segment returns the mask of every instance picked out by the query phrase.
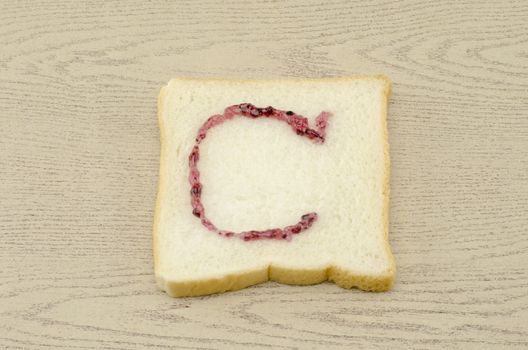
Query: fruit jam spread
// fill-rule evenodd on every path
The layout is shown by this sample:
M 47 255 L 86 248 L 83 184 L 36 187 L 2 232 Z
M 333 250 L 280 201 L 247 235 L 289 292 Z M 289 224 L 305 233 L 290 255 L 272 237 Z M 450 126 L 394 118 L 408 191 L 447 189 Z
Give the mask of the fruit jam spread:
M 238 115 L 252 119 L 261 118 L 271 118 L 286 122 L 298 136 L 307 138 L 317 143 L 324 143 L 327 124 L 330 113 L 324 111 L 320 113 L 315 122 L 315 130 L 308 127 L 308 119 L 291 111 L 285 111 L 274 108 L 270 106 L 264 108 L 260 108 L 248 103 L 230 106 L 225 109 L 223 114 L 213 115 L 200 127 L 198 134 L 195 140 L 195 144 L 188 158 L 190 171 L 189 178 L 192 210 L 192 214 L 200 219 L 202 224 L 209 230 L 225 237 L 237 237 L 245 241 L 264 239 L 291 240 L 292 236 L 308 229 L 317 219 L 317 213 L 313 212 L 302 215 L 301 220 L 293 225 L 282 228 L 276 228 L 260 231 L 255 230 L 239 232 L 237 233 L 230 231 L 218 229 L 205 215 L 205 210 L 201 201 L 201 195 L 203 187 L 200 181 L 200 173 L 197 166 L 200 154 L 199 149 L 199 145 L 205 138 L 208 130 Z

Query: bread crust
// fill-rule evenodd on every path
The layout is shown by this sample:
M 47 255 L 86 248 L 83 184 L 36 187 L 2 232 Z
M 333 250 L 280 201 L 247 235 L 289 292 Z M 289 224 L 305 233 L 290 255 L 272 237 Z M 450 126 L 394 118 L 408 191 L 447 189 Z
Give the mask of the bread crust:
M 153 223 L 153 247 L 154 269 L 156 276 L 158 276 L 159 266 L 159 256 L 157 248 L 158 246 L 158 236 L 160 220 L 160 214 L 161 200 L 165 186 L 164 169 L 166 164 L 165 159 L 165 130 L 163 126 L 162 116 L 163 114 L 163 106 L 166 94 L 166 85 L 160 89 L 158 97 L 157 106 L 158 114 L 157 112 L 160 135 L 160 166 L 158 182 L 158 188 L 156 200 Z
M 253 285 L 265 282 L 269 280 L 291 285 L 307 285 L 320 283 L 327 280 L 332 281 L 342 288 L 358 288 L 362 290 L 380 292 L 389 290 L 394 282 L 396 271 L 395 262 L 390 246 L 388 234 L 389 228 L 390 163 L 390 148 L 388 140 L 387 113 L 388 102 L 391 92 L 391 81 L 383 75 L 360 76 L 329 78 L 291 79 L 277 80 L 279 79 L 260 80 L 258 81 L 275 82 L 324 81 L 349 80 L 365 80 L 370 79 L 381 80 L 384 84 L 384 93 L 382 97 L 382 135 L 384 163 L 383 190 L 383 210 L 382 215 L 384 234 L 384 246 L 389 262 L 389 267 L 383 274 L 373 275 L 367 275 L 343 269 L 338 266 L 328 266 L 321 269 L 293 269 L 272 264 L 254 270 L 242 271 L 236 274 L 230 274 L 217 278 L 180 281 L 165 280 L 159 271 L 158 236 L 160 221 L 160 206 L 166 183 L 164 177 L 167 153 L 163 116 L 166 94 L 166 87 L 161 88 L 158 98 L 158 120 L 160 131 L 160 170 L 156 203 L 153 226 L 153 250 L 155 275 L 158 286 L 170 296 L 175 297 L 198 296 L 237 290 Z M 249 82 L 255 80 L 237 80 L 218 78 L 213 79 L 205 78 L 188 78 L 182 77 L 177 80 L 188 80 L 221 81 L 234 83 Z

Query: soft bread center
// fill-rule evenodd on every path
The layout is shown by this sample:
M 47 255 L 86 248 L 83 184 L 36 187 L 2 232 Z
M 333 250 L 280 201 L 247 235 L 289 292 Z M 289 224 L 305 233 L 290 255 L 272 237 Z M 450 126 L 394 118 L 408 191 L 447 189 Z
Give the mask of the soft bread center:
M 300 216 L 311 211 L 317 212 L 318 204 L 325 198 L 322 183 L 326 182 L 324 169 L 328 169 L 324 155 L 325 144 L 316 144 L 295 134 L 288 125 L 275 120 L 235 118 L 211 130 L 201 145 L 200 170 L 203 187 L 202 194 L 202 201 L 206 209 L 208 218 L 219 227 L 236 231 L 282 227 L 297 222 Z

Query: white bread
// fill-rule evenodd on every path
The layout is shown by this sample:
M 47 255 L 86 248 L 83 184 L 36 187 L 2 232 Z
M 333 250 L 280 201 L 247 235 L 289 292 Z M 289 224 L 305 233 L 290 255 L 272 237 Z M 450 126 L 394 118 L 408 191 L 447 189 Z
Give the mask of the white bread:
M 172 296 L 195 296 L 234 290 L 270 280 L 291 284 L 312 284 L 330 280 L 345 288 L 355 287 L 371 291 L 386 291 L 394 281 L 395 265 L 388 241 L 389 157 L 386 114 L 390 83 L 383 76 L 331 79 L 255 81 L 190 79 L 173 79 L 160 92 L 158 106 L 161 143 L 159 188 L 155 212 L 153 240 L 155 273 L 158 286 Z M 287 124 L 276 120 L 261 118 L 253 120 L 239 115 L 210 130 L 200 146 L 201 198 L 209 219 L 220 228 L 234 231 L 261 230 L 292 225 L 305 213 L 317 212 L 318 219 L 311 227 L 287 240 L 262 239 L 250 241 L 218 235 L 204 227 L 198 218 L 192 215 L 188 157 L 193 148 L 199 127 L 211 116 L 222 113 L 226 107 L 246 102 L 263 107 L 270 105 L 281 110 L 290 110 L 309 119 L 310 126 L 314 125 L 315 117 L 322 111 L 331 112 L 323 145 L 295 135 Z

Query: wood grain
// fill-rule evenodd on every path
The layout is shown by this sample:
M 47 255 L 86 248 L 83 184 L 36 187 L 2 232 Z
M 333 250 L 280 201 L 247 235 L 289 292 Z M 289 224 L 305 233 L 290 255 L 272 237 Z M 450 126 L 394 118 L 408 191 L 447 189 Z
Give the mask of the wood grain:
M 334 348 L 469 349 L 528 348 L 528 2 L 524 1 L 298 1 L 82 1 L 0 1 L 0 349 L 139 349 Z M 389 113 L 392 166 L 391 241 L 399 271 L 393 292 L 378 294 L 343 290 L 330 283 L 300 288 L 268 283 L 228 294 L 199 298 L 171 299 L 156 289 L 152 271 L 151 228 L 159 161 L 156 97 L 160 86 L 174 76 L 254 78 L 332 76 L 383 73 L 395 82 Z

